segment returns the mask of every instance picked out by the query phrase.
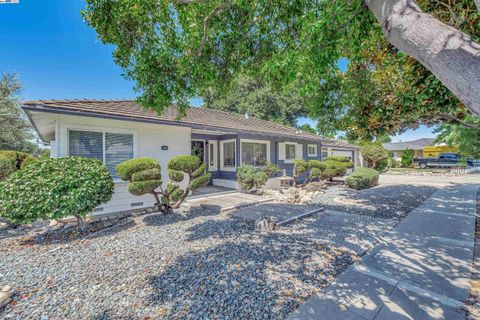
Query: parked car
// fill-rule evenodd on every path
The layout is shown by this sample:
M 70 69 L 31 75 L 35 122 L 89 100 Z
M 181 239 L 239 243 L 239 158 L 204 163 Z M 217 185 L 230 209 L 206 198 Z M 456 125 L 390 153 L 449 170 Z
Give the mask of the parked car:
M 449 168 L 458 166 L 459 162 L 462 158 L 461 156 L 455 153 L 441 153 L 438 158 L 417 158 L 413 160 L 413 164 L 421 168 L 434 167 L 444 167 Z M 479 165 L 479 161 L 468 158 L 466 158 L 466 163 L 468 167 Z

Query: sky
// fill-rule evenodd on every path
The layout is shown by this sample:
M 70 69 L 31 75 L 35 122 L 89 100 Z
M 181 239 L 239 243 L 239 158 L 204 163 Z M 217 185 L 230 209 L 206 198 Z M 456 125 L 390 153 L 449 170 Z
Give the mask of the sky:
M 113 63 L 112 47 L 103 44 L 97 39 L 95 31 L 87 26 L 82 20 L 80 10 L 84 8 L 85 2 L 81 0 L 20 0 L 20 4 L 0 4 L 0 73 L 16 73 L 23 86 L 21 96 L 22 100 L 50 99 L 126 99 L 135 98 L 134 83 L 123 78 L 121 69 Z M 434 137 L 432 129 L 423 126 L 416 130 L 410 130 L 398 136 L 392 137 L 394 141 L 404 141 L 426 137 Z M 301 118 L 299 124 L 308 123 L 315 125 L 311 119 Z M 201 99 L 194 99 L 190 102 L 195 106 L 201 105 Z M 339 63 L 346 65 L 345 61 Z

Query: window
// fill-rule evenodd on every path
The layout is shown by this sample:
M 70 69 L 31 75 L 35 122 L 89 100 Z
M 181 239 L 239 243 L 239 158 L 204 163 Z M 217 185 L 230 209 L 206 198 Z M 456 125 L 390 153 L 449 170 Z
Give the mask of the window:
M 265 165 L 268 160 L 267 149 L 267 143 L 246 142 L 242 142 L 241 146 L 242 156 L 242 164 L 257 166 Z
M 231 169 L 235 170 L 236 161 L 235 159 L 236 155 L 235 148 L 235 141 L 231 141 L 227 142 L 222 142 L 222 168 Z
M 317 155 L 317 145 L 311 144 L 309 144 L 308 147 L 308 156 L 311 157 L 316 157 Z
M 296 145 L 294 144 L 285 144 L 286 148 L 285 159 L 288 160 L 292 160 L 296 158 Z
M 328 149 L 326 148 L 321 148 L 321 159 L 323 159 L 327 157 L 328 155 Z
M 113 176 L 115 176 L 115 168 L 117 164 L 133 158 L 133 135 L 131 134 L 97 132 L 87 131 L 69 130 L 69 156 L 78 156 L 90 158 L 95 158 L 103 162 Z
M 214 145 L 215 144 L 211 143 L 209 145 L 209 164 L 211 167 L 215 167 L 215 162 L 216 164 L 215 158 L 215 154 Z

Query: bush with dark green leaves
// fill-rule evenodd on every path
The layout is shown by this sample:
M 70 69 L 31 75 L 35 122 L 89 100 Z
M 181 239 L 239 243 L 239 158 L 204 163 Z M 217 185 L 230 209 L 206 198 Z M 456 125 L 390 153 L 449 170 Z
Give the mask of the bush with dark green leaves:
M 34 222 L 38 219 L 59 219 L 69 216 L 77 217 L 79 224 L 84 224 L 84 217 L 98 206 L 110 200 L 114 190 L 114 184 L 108 169 L 98 160 L 89 158 L 71 157 L 50 159 L 30 164 L 10 175 L 8 179 L 0 184 L 0 216 L 16 224 L 22 224 Z
M 355 169 L 353 173 L 349 175 L 346 179 L 346 184 L 351 188 L 359 190 L 373 187 L 378 185 L 379 172 L 373 169 L 369 168 L 360 168 Z
M 254 188 L 258 189 L 264 186 L 268 179 L 268 175 L 266 172 L 254 167 L 250 165 L 242 165 L 238 167 L 236 177 L 237 177 L 237 181 L 240 185 L 243 192 L 248 192 Z
M 12 173 L 14 172 L 15 168 L 11 161 L 7 158 L 2 156 L 0 156 L 0 181 L 2 181 L 6 178 Z
M 8 158 L 11 161 L 15 168 L 15 170 L 18 170 L 29 164 L 37 161 L 37 158 L 29 154 L 23 152 L 6 150 L 0 150 L 0 156 Z
M 322 160 L 327 161 L 333 161 L 340 162 L 345 164 L 347 168 L 351 168 L 353 167 L 353 163 L 352 162 L 349 158 L 342 156 L 329 156 Z
M 200 159 L 196 156 L 184 155 L 171 158 L 168 164 L 168 175 L 170 180 L 163 190 L 161 187 L 163 183 L 160 164 L 157 160 L 149 157 L 138 158 L 126 161 L 116 166 L 117 175 L 123 180 L 129 182 L 128 187 L 128 191 L 133 194 L 138 196 L 146 194 L 152 194 L 155 198 L 155 210 L 167 213 L 170 209 L 179 207 L 189 194 L 198 188 L 207 184 L 210 179 L 210 173 L 205 173 L 206 165 L 201 163 Z M 187 187 L 183 189 L 177 184 L 183 181 L 185 177 L 189 178 Z
M 405 168 L 408 168 L 412 166 L 414 158 L 414 151 L 411 149 L 407 149 L 403 151 L 400 162 L 401 162 L 401 166 Z

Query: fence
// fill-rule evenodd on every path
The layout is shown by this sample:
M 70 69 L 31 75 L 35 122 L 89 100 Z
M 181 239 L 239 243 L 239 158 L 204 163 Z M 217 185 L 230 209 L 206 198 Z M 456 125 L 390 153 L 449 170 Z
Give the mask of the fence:
M 480 172 L 480 166 L 475 166 L 464 169 L 461 169 L 457 168 L 451 169 L 451 173 L 458 174 L 468 174 L 476 172 Z

